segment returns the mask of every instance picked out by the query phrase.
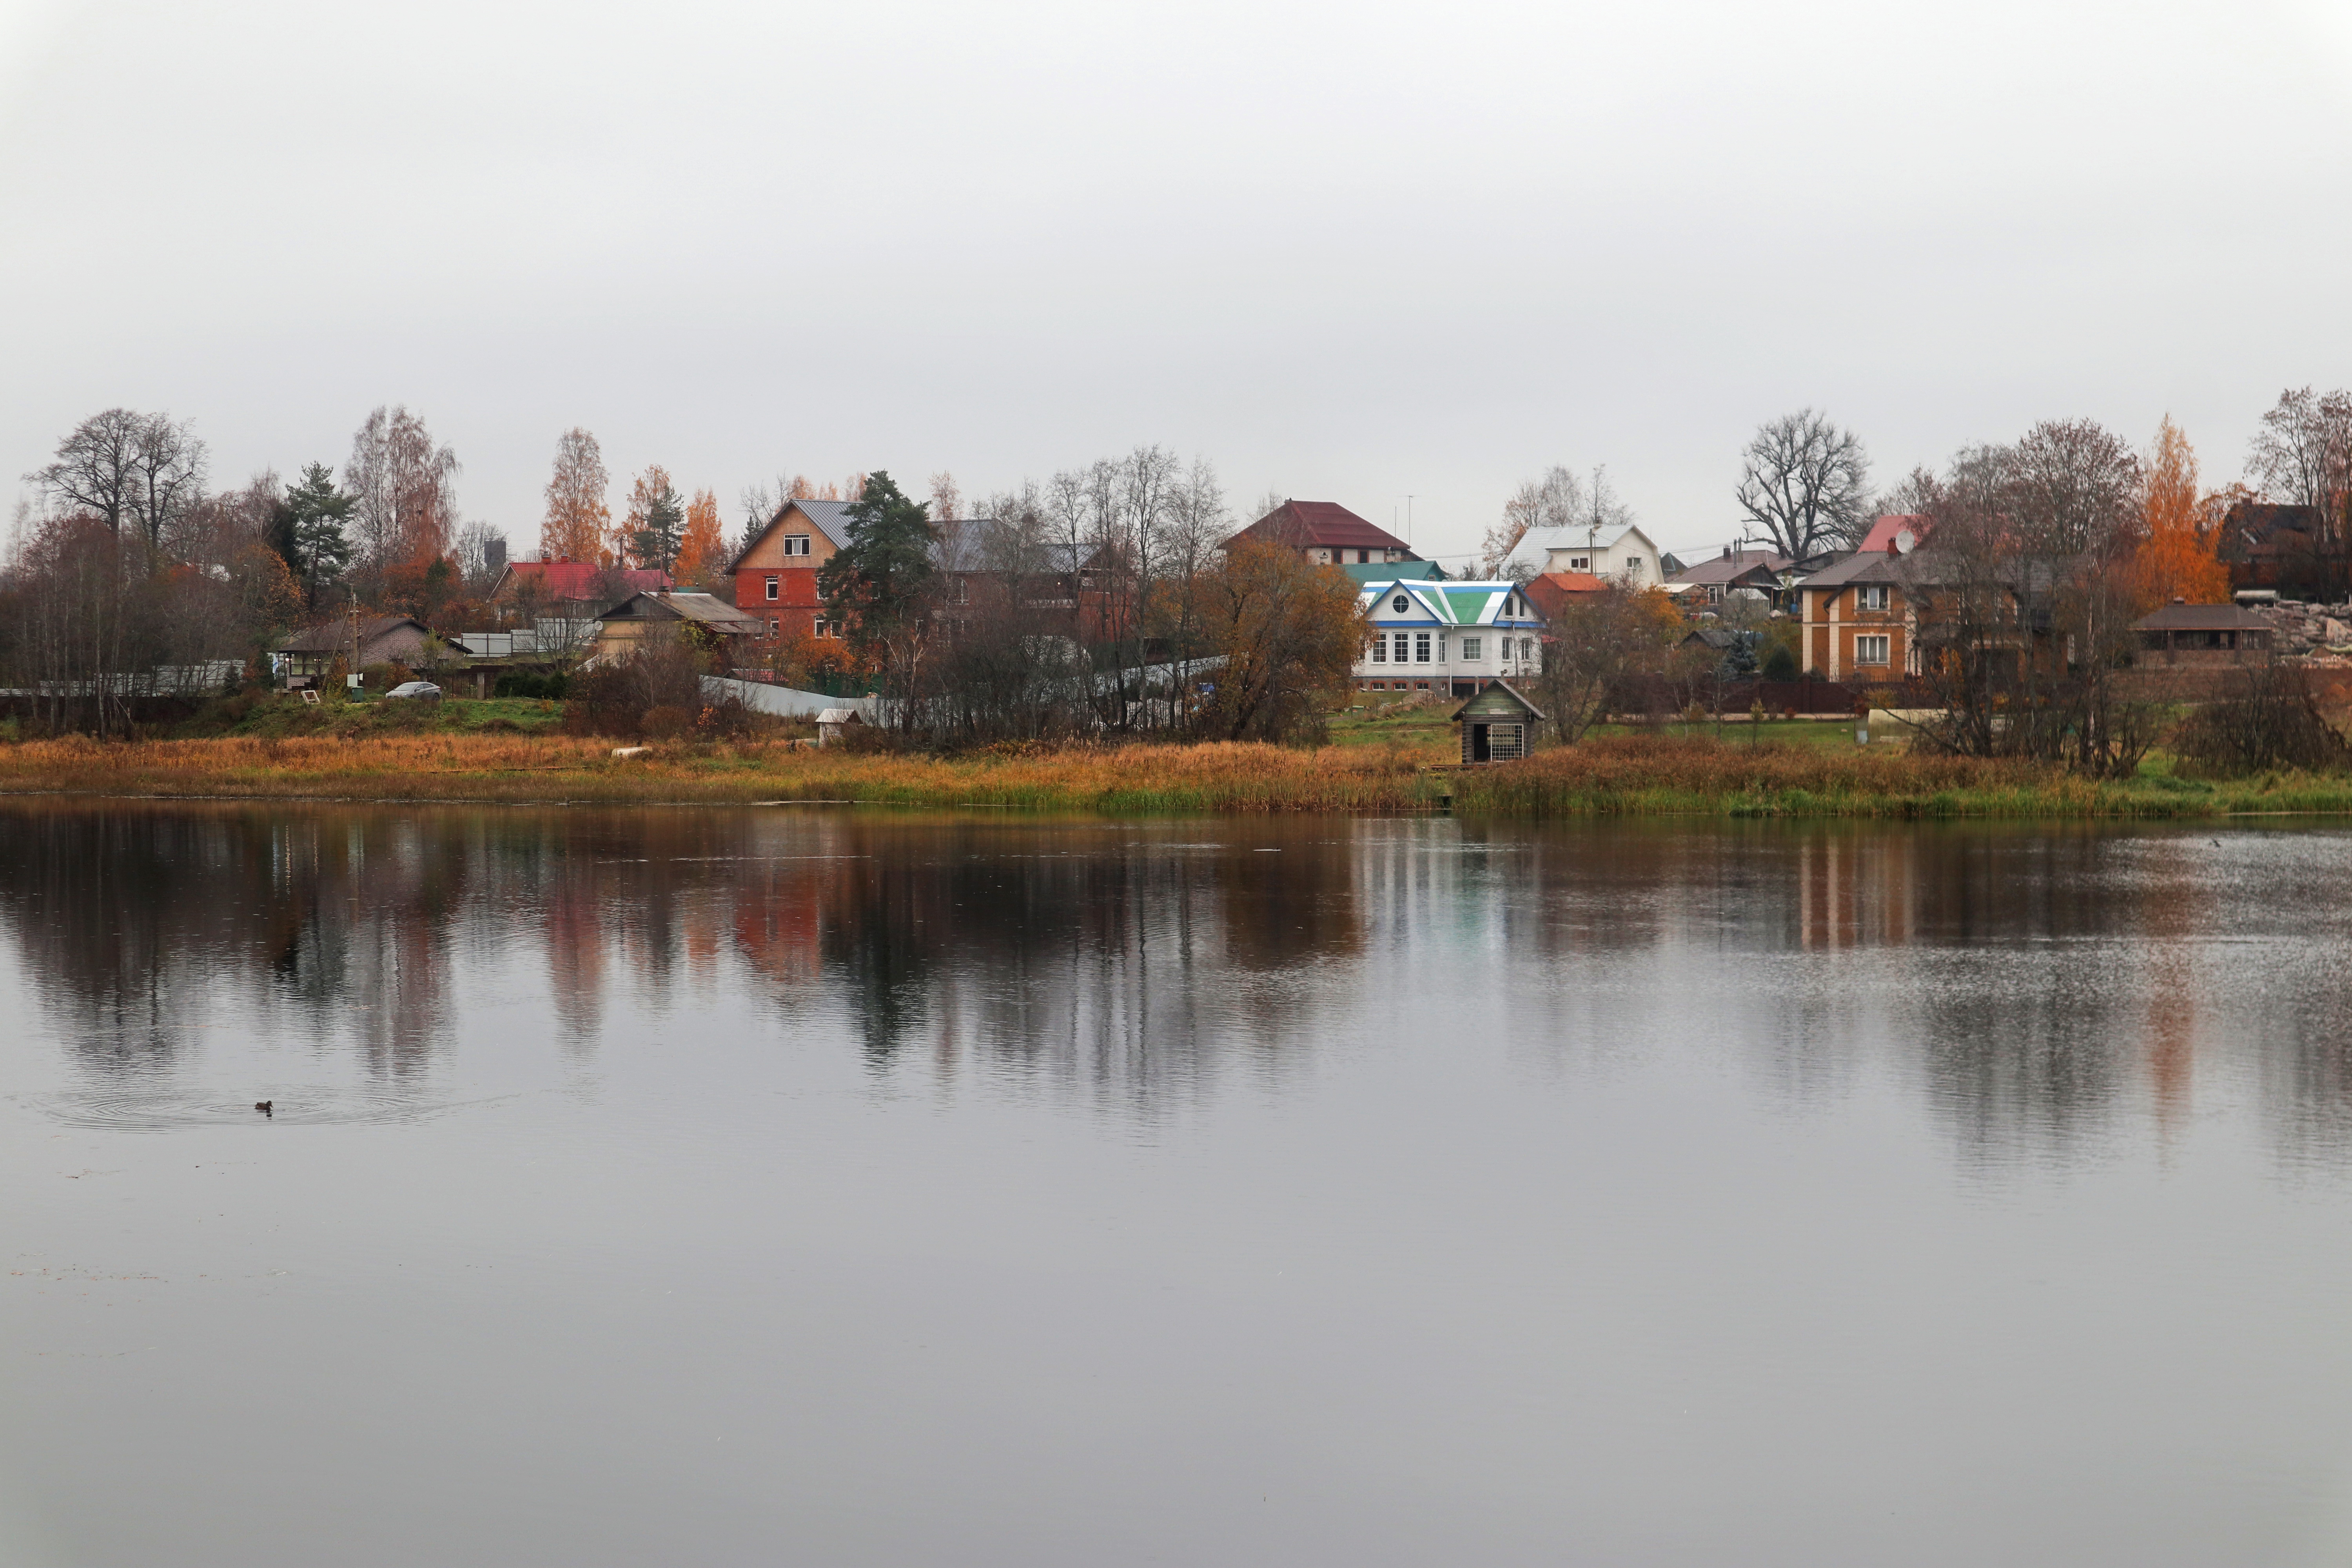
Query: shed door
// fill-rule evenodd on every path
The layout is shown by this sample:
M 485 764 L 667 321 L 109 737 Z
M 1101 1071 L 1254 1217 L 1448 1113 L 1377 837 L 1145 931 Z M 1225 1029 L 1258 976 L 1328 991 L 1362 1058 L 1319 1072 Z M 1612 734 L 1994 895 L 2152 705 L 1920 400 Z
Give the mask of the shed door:
M 1475 763 L 1484 763 L 1490 760 L 1489 725 L 1482 722 L 1471 724 L 1471 761 Z

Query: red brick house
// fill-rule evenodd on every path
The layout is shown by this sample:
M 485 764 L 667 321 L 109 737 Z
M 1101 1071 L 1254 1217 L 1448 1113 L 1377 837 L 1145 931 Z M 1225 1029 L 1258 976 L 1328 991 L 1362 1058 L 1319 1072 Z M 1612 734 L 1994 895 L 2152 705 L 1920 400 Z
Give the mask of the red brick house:
M 1388 563 L 1420 560 L 1406 542 L 1336 503 L 1288 500 L 1233 537 L 1269 539 L 1300 550 L 1308 561 L 1322 564 Z
M 737 612 L 766 624 L 764 645 L 771 647 L 803 637 L 838 636 L 838 629 L 825 620 L 816 578 L 823 564 L 850 542 L 847 501 L 796 500 L 785 502 L 766 527 L 736 557 L 730 569 L 735 580 Z

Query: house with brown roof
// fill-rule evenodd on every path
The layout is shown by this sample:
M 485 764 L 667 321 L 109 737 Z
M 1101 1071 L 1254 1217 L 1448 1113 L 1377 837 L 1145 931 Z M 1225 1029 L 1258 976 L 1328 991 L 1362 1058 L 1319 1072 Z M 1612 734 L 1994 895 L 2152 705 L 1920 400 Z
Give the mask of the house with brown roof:
M 2344 541 L 2333 537 L 2320 509 L 2313 506 L 2241 500 L 2231 507 L 2215 540 L 2215 555 L 2228 566 L 2232 591 L 2273 590 L 2290 597 L 2314 597 L 2331 602 L 2352 578 L 2352 552 Z
M 1406 542 L 1337 503 L 1287 500 L 1233 537 L 1266 539 L 1299 550 L 1308 561 L 1320 564 L 1391 563 L 1420 560 Z
M 2262 615 L 2236 605 L 2190 605 L 2179 598 L 2133 624 L 2140 641 L 2144 662 L 2159 662 L 2167 666 L 2226 665 L 2267 659 L 2273 647 L 2273 627 Z
M 598 633 L 587 663 L 593 666 L 622 660 L 648 646 L 665 629 L 696 635 L 726 646 L 729 666 L 750 663 L 746 647 L 765 634 L 764 623 L 729 605 L 712 595 L 698 593 L 640 592 L 603 612 Z
M 1916 637 L 1924 590 L 1912 559 L 1891 549 L 1876 552 L 1856 552 L 1808 576 L 1798 584 L 1801 626 L 1800 647 L 1804 667 L 1832 680 L 1890 680 L 1918 672 Z
M 339 658 L 350 672 L 359 672 L 373 666 L 397 662 L 413 666 L 426 658 L 434 648 L 434 634 L 423 622 L 404 614 L 353 618 L 346 616 L 322 621 L 287 637 L 273 652 L 274 673 L 289 690 L 317 686 L 328 676 Z
M 1794 587 L 1801 563 L 1770 549 L 1726 546 L 1718 557 L 1700 560 L 1668 575 L 1664 586 L 1689 608 L 1701 604 L 1717 607 L 1738 594 L 1750 595 L 1775 608 L 1791 608 L 1796 597 Z

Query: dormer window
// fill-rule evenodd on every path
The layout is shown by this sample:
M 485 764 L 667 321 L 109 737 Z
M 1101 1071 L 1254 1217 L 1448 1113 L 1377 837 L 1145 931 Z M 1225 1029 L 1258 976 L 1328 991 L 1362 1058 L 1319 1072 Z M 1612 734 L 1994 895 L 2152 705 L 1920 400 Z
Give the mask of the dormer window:
M 812 536 L 805 534 L 789 534 L 782 537 L 783 553 L 787 556 L 807 556 L 811 554 Z
M 1408 613 L 1410 606 L 1410 597 L 1403 594 L 1398 594 L 1391 599 L 1391 605 L 1392 612 L 1399 614 Z

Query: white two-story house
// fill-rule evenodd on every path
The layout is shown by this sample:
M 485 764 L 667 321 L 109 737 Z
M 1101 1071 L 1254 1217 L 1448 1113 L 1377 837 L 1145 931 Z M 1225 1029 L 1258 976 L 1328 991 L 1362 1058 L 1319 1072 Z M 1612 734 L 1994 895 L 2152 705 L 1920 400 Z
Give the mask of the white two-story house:
M 1656 587 L 1664 581 L 1659 550 L 1637 524 L 1612 531 L 1575 525 L 1528 529 L 1510 552 L 1503 570 L 1519 580 L 1553 572 L 1581 573 L 1606 579 L 1616 579 L 1633 588 Z
M 1510 581 L 1450 581 L 1401 580 L 1366 582 L 1360 600 L 1370 635 L 1353 673 L 1358 691 L 1404 694 L 1431 700 L 1471 697 L 1497 679 L 1519 681 L 1532 679 L 1541 669 L 1540 621 L 1519 584 Z

